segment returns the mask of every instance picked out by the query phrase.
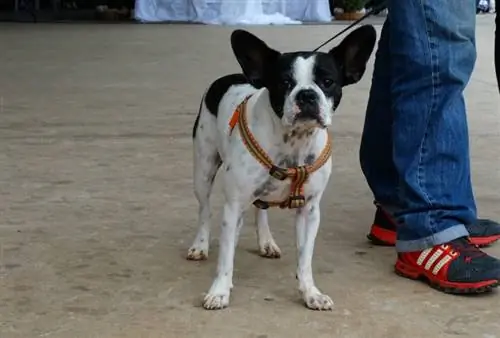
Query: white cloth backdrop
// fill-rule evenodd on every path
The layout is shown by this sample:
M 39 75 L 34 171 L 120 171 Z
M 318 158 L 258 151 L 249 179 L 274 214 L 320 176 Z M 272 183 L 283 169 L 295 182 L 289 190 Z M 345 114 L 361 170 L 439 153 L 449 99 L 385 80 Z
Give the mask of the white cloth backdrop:
M 142 22 L 161 22 L 170 21 L 193 22 L 212 24 L 234 25 L 243 24 L 247 25 L 254 24 L 299 24 L 303 22 L 329 22 L 331 18 L 328 0 L 136 0 L 135 11 L 135 18 Z

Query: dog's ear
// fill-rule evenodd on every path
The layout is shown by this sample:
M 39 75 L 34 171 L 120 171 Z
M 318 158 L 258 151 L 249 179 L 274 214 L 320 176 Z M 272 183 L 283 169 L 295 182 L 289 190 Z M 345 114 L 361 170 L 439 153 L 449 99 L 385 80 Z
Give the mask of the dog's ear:
M 341 68 L 343 75 L 343 86 L 353 84 L 359 81 L 365 72 L 366 65 L 373 51 L 376 40 L 376 31 L 372 25 L 365 25 L 350 33 L 340 44 L 329 51 L 329 54 L 333 56 L 336 62 Z
M 251 84 L 258 88 L 265 86 L 265 72 L 268 67 L 274 63 L 281 54 L 277 51 L 270 48 L 261 40 L 249 32 L 242 30 L 235 30 L 231 36 L 231 44 L 234 54 L 242 69 L 245 76 L 247 77 Z

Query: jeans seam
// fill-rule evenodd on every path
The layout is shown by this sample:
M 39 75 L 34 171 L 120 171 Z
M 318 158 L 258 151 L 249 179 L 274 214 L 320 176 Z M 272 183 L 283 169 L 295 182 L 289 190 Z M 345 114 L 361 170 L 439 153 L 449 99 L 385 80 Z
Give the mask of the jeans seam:
M 424 21 L 427 38 L 427 43 L 430 55 L 432 92 L 430 103 L 426 118 L 426 123 L 424 135 L 420 146 L 417 173 L 416 178 L 419 189 L 425 200 L 430 205 L 434 204 L 431 198 L 425 189 L 426 181 L 426 174 L 424 168 L 424 160 L 427 154 L 427 150 L 428 132 L 431 121 L 431 117 L 436 105 L 437 89 L 439 77 L 439 60 L 435 46 L 436 45 L 432 38 L 432 24 L 428 24 L 427 8 L 426 7 L 425 0 L 421 0 L 420 3 L 422 12 L 424 16 Z M 429 228 L 435 230 L 436 228 L 435 220 L 431 217 L 426 216 L 426 220 L 428 223 Z
M 425 189 L 426 179 L 423 162 L 427 152 L 427 148 L 426 146 L 428 138 L 428 131 L 431 120 L 432 113 L 436 106 L 437 89 L 439 78 L 439 60 L 435 46 L 435 42 L 429 37 L 433 35 L 430 27 L 427 23 L 426 8 L 424 1 L 421 1 L 422 11 L 424 13 L 425 21 L 425 27 L 427 35 L 427 41 L 430 53 L 431 71 L 432 92 L 431 101 L 428 112 L 424 136 L 420 148 L 417 175 L 417 180 L 419 188 L 427 203 L 434 204 L 431 198 L 427 193 Z

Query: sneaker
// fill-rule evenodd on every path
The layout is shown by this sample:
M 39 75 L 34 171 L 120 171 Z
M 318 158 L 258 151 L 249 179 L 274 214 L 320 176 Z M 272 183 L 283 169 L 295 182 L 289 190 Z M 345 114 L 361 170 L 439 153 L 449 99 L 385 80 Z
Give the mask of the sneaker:
M 396 242 L 396 223 L 390 214 L 385 211 L 378 205 L 377 208 L 374 221 L 369 234 L 367 236 L 370 241 L 375 245 L 384 246 L 394 246 Z M 472 244 L 482 247 L 490 245 L 500 239 L 500 224 L 491 220 L 485 219 L 478 219 L 474 224 L 465 225 L 469 233 L 470 239 Z
M 476 246 L 471 244 L 468 238 L 460 238 L 446 244 L 438 245 L 423 251 L 399 253 L 395 268 L 395 272 L 401 276 L 412 279 L 424 279 L 430 286 L 446 293 L 457 294 L 467 294 L 488 292 L 500 284 L 500 260 L 490 256 L 483 252 Z

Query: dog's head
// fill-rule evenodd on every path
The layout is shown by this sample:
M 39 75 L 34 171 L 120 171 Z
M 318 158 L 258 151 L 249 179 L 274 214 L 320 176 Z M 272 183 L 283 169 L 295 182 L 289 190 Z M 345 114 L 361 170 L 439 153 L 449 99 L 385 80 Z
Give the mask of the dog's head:
M 340 103 L 343 87 L 358 82 L 364 74 L 367 62 L 373 50 L 376 39 L 376 32 L 372 25 L 365 25 L 351 32 L 342 42 L 327 53 L 319 52 L 303 52 L 281 53 L 269 47 L 261 40 L 250 33 L 243 30 L 235 30 L 231 36 L 231 44 L 235 55 L 244 73 L 253 86 L 260 88 L 268 88 L 271 106 L 285 128 L 306 127 L 318 127 L 325 128 L 331 124 L 331 115 Z

